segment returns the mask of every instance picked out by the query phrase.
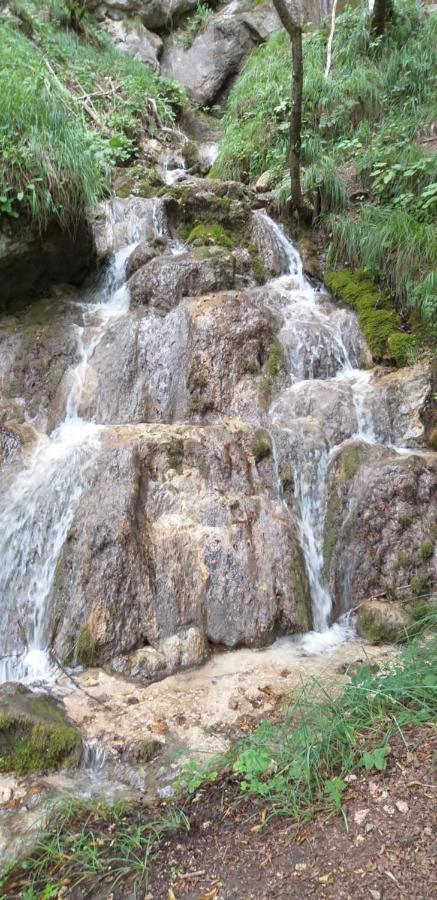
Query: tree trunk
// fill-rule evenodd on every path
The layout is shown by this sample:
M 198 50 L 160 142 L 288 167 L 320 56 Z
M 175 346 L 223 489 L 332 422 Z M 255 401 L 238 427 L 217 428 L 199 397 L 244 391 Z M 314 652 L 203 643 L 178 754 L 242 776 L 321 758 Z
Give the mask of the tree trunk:
M 386 23 L 392 16 L 393 12 L 393 5 L 392 0 L 374 0 L 374 4 L 371 22 L 371 32 L 374 37 L 379 37 L 384 34 Z
M 301 183 L 301 136 L 302 114 L 303 70 L 302 25 L 297 22 L 299 9 L 295 9 L 295 15 L 286 0 L 272 0 L 283 25 L 290 36 L 292 51 L 292 73 L 293 77 L 292 104 L 289 133 L 290 149 L 290 160 L 291 196 L 293 209 L 299 219 L 307 220 L 311 218 L 311 213 L 305 205 L 302 194 Z
M 291 193 L 293 206 L 299 217 L 305 216 L 305 207 L 302 195 L 301 184 L 301 136 L 302 114 L 303 72 L 302 33 L 301 28 L 295 28 L 291 37 L 292 49 L 293 83 L 291 116 L 290 123 L 290 163 Z

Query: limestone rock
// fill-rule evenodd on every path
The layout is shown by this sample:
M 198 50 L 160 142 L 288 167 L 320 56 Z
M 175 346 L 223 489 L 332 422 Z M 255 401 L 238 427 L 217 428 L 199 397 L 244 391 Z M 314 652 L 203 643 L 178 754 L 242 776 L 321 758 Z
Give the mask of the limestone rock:
M 260 175 L 255 184 L 255 189 L 257 193 L 262 193 L 268 191 L 272 187 L 273 183 L 273 176 L 270 171 L 266 171 Z
M 178 255 L 163 255 L 154 259 L 137 271 L 129 280 L 128 285 L 133 303 L 154 307 L 168 313 L 184 296 L 191 296 L 232 287 L 234 279 L 235 262 L 231 254 L 217 247 L 197 248 L 193 253 L 186 253 Z
M 158 237 L 162 236 L 164 223 L 162 209 L 162 204 L 159 200 L 145 198 L 138 196 L 129 196 L 125 198 L 117 198 L 100 205 L 90 222 L 97 253 L 99 259 L 103 260 L 119 250 L 140 241 L 146 241 L 151 242 Z
M 194 225 L 200 222 L 219 223 L 232 232 L 237 231 L 239 236 L 243 230 L 248 228 L 251 214 L 251 205 L 254 195 L 251 190 L 238 182 L 224 182 L 217 179 L 192 177 L 187 182 L 172 185 L 162 192 L 162 199 L 170 221 L 176 226 L 185 225 Z
M 195 38 L 191 46 L 186 49 L 179 43 L 177 35 L 172 35 L 166 42 L 161 64 L 163 74 L 185 85 L 191 98 L 200 105 L 211 105 L 230 78 L 238 73 L 244 60 L 261 39 L 241 19 L 219 14 L 211 18 Z
M 357 611 L 356 624 L 358 633 L 373 644 L 384 642 L 395 643 L 405 641 L 408 627 L 411 623 L 411 618 L 406 607 L 396 602 L 385 602 L 378 600 L 370 600 L 361 604 Z
M 187 384 L 190 397 L 189 408 L 193 413 L 237 415 L 255 423 L 260 421 L 261 407 L 258 383 L 255 376 L 260 376 L 274 338 L 273 319 L 244 292 L 229 292 L 205 296 L 189 306 L 189 332 L 187 362 Z
M 83 628 L 88 629 L 100 661 L 108 661 L 144 645 L 151 645 L 160 655 L 151 657 L 150 666 L 160 672 L 160 656 L 170 655 L 169 645 L 162 642 L 188 628 L 197 628 L 202 640 L 229 647 L 265 644 L 278 632 L 304 629 L 308 622 L 308 589 L 295 523 L 269 486 L 273 480 L 272 461 L 268 458 L 261 467 L 255 466 L 251 448 L 252 431 L 228 420 L 227 426 L 197 428 L 190 426 L 137 426 L 109 429 L 104 433 L 102 450 L 96 461 L 89 489 L 77 506 L 75 517 L 56 574 L 52 599 L 52 621 L 57 623 L 54 645 L 61 659 L 71 653 Z M 196 658 L 198 643 L 181 649 L 181 664 Z
M 387 592 L 390 597 L 411 598 L 422 597 L 437 576 L 437 555 L 434 551 L 433 535 L 433 519 L 437 489 L 437 463 L 434 455 L 399 455 L 385 448 L 361 443 L 357 441 L 340 449 L 331 460 L 328 473 L 324 550 L 325 568 L 334 600 L 334 614 L 338 616 L 367 598 Z
M 208 644 L 203 634 L 195 627 L 185 629 L 165 639 L 154 648 L 146 646 L 129 654 L 118 656 L 111 660 L 110 670 L 138 681 L 148 683 L 167 676 L 181 669 L 189 668 L 199 665 L 207 659 L 209 653 Z
M 139 269 L 146 265 L 153 259 L 164 252 L 166 244 L 162 238 L 157 238 L 151 243 L 146 240 L 140 242 L 130 255 L 126 263 L 126 277 L 128 281 L 135 273 Z
M 130 17 L 137 16 L 150 29 L 169 27 L 172 22 L 183 14 L 196 7 L 196 0 L 87 0 L 88 7 L 100 18 L 108 15 L 116 19 L 120 18 L 123 14 Z
M 391 442 L 399 446 L 410 447 L 420 447 L 425 445 L 425 433 L 424 414 L 426 404 L 431 394 L 431 382 L 432 378 L 429 363 L 420 363 L 414 366 L 406 367 L 387 373 L 376 372 L 373 382 L 374 393 L 372 395 L 372 414 L 376 432 L 379 438 L 385 442 Z
M 159 36 L 148 30 L 142 23 L 134 24 L 125 20 L 116 20 L 109 18 L 103 21 L 102 25 L 109 33 L 117 49 L 130 55 L 141 62 L 148 64 L 154 71 L 159 72 L 160 67 L 159 62 L 159 58 L 163 48 L 163 44 L 162 40 Z

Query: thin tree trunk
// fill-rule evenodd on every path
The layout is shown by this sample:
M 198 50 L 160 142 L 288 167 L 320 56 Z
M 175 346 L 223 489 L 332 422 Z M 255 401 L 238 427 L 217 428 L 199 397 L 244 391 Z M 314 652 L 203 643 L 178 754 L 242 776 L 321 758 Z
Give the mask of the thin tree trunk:
M 332 48 L 335 29 L 336 14 L 337 0 L 334 0 L 332 8 L 331 21 L 331 27 L 327 47 L 327 54 L 326 65 L 324 75 L 325 79 L 328 78 L 331 66 L 332 58 Z
M 293 77 L 292 98 L 292 103 L 289 132 L 290 150 L 290 161 L 291 194 L 293 209 L 299 218 L 306 220 L 311 219 L 311 214 L 304 202 L 301 187 L 301 135 L 302 113 L 303 73 L 303 59 L 302 36 L 304 16 L 303 7 L 297 2 L 291 3 L 286 0 L 273 0 L 274 6 L 283 25 L 290 37 L 292 50 L 292 73 Z
M 291 193 L 293 206 L 299 216 L 305 213 L 305 207 L 302 195 L 301 184 L 301 136 L 302 114 L 303 72 L 302 33 L 301 28 L 295 28 L 291 36 L 293 80 L 292 103 L 290 126 L 290 163 Z

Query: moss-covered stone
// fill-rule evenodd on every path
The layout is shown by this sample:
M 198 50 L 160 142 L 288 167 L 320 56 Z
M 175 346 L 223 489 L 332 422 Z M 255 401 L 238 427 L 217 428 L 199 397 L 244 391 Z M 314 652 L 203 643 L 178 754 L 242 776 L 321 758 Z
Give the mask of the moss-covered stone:
M 183 145 L 181 151 L 184 162 L 187 169 L 192 169 L 198 164 L 199 160 L 199 155 L 198 146 L 195 142 L 191 140 L 187 140 Z
M 306 570 L 302 552 L 299 547 L 296 551 L 290 564 L 290 568 L 294 599 L 296 604 L 298 630 L 302 632 L 309 631 L 312 626 L 311 603 L 311 598 Z
M 132 195 L 146 198 L 154 196 L 159 188 L 162 188 L 164 183 L 160 173 L 153 167 L 139 164 L 126 169 L 121 169 L 117 170 L 113 180 L 114 192 L 116 196 L 123 199 Z
M 235 245 L 235 240 L 223 226 L 218 223 L 199 223 L 189 230 L 186 239 L 189 244 L 197 243 L 203 245 L 211 243 L 230 250 L 234 249 Z
M 350 481 L 354 476 L 359 468 L 361 459 L 360 450 L 358 447 L 349 446 L 344 448 L 341 458 L 341 476 L 343 480 Z
M 268 356 L 265 363 L 265 369 L 271 377 L 275 377 L 282 372 L 286 372 L 287 370 L 285 355 L 282 344 L 276 339 L 271 346 Z
M 264 430 L 260 429 L 255 432 L 251 447 L 254 458 L 257 463 L 270 456 L 272 451 L 272 447 L 270 439 L 267 433 Z
M 86 668 L 96 665 L 98 656 L 97 651 L 97 647 L 89 628 L 86 624 L 82 629 L 77 640 L 74 657 L 77 664 L 85 667 Z
M 259 254 L 256 246 L 252 242 L 248 246 L 249 253 L 250 253 L 253 275 L 257 284 L 265 284 L 267 278 L 264 266 Z
M 359 608 L 357 614 L 357 630 L 359 634 L 373 644 L 378 644 L 383 642 L 396 643 L 405 642 L 407 635 L 407 630 L 411 622 L 411 616 L 407 609 L 399 603 L 374 600 L 364 602 Z
M 325 275 L 325 281 L 330 290 L 344 302 L 351 306 L 358 314 L 361 328 L 365 336 L 375 361 L 380 361 L 386 356 L 389 337 L 400 327 L 400 318 L 391 305 L 390 296 L 387 292 L 380 290 L 372 279 L 362 269 L 351 273 L 348 269 L 336 272 L 328 271 Z
M 395 332 L 388 336 L 387 345 L 387 356 L 395 363 L 397 367 L 402 367 L 412 363 L 417 357 L 419 342 L 415 335 L 403 332 Z
M 167 460 L 169 467 L 175 471 L 178 475 L 182 474 L 184 457 L 184 444 L 182 439 L 178 440 L 174 440 L 171 444 L 167 451 Z
M 80 735 L 74 727 L 66 721 L 62 708 L 53 698 L 46 694 L 40 695 L 33 693 L 21 685 L 5 685 L 0 693 L 0 772 L 13 772 L 20 776 L 39 771 L 51 771 L 61 768 L 71 768 L 79 764 L 82 752 L 82 744 Z

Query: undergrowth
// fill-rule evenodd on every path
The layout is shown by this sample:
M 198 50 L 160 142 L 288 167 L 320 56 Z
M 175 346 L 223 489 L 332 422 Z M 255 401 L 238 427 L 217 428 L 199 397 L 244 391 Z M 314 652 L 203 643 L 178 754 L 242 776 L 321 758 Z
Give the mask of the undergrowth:
M 138 141 L 142 133 L 154 134 L 161 122 L 171 122 L 185 98 L 184 90 L 175 83 L 158 76 L 148 67 L 115 49 L 107 35 L 99 29 L 91 15 L 85 14 L 83 32 L 78 33 L 68 26 L 67 0 L 13 0 L 0 20 L 0 217 L 14 218 L 24 213 L 44 229 L 52 219 L 68 225 L 80 218 L 87 206 L 99 200 L 108 189 L 110 167 L 115 163 L 122 164 L 133 160 L 138 151 Z
M 436 239 L 432 228 L 437 207 L 437 158 L 428 141 L 436 120 L 435 75 L 437 60 L 437 19 L 413 0 L 396 0 L 394 17 L 383 38 L 371 38 L 367 5 L 337 15 L 330 76 L 324 77 L 329 22 L 304 34 L 304 76 L 302 154 L 303 169 L 302 180 L 307 202 L 312 205 L 315 219 L 331 239 L 331 264 L 348 264 L 367 269 L 393 293 L 398 308 L 417 310 L 429 331 L 434 331 L 437 312 L 435 262 L 437 258 Z M 287 162 L 291 88 L 290 48 L 287 36 L 283 30 L 253 52 L 231 92 L 224 122 L 224 136 L 213 171 L 219 176 L 252 182 L 267 169 L 271 172 L 280 203 L 290 199 L 290 184 Z
M 347 815 L 343 805 L 348 775 L 356 771 L 384 770 L 390 762 L 392 736 L 399 734 L 408 748 L 410 730 L 436 721 L 437 711 L 437 611 L 425 603 L 409 634 L 410 642 L 403 651 L 380 666 L 371 661 L 351 673 L 347 685 L 321 683 L 316 677 L 306 682 L 274 719 L 261 721 L 254 733 L 241 740 L 225 758 L 209 758 L 205 765 L 195 759 L 186 765 L 180 780 L 181 789 L 190 796 L 225 775 L 233 780 L 242 800 L 252 799 L 256 812 L 258 803 L 262 803 L 264 824 L 273 815 L 285 815 L 300 823 L 320 809 L 342 813 L 347 827 Z M 0 885 L 4 896 L 43 897 L 56 896 L 62 884 L 85 890 L 103 882 L 109 893 L 120 882 L 137 896 L 138 889 L 146 887 L 154 845 L 169 832 L 189 829 L 189 819 L 181 808 L 173 807 L 157 816 L 138 805 L 70 804 L 54 811 L 49 831 L 42 836 L 32 854 L 9 869 Z

